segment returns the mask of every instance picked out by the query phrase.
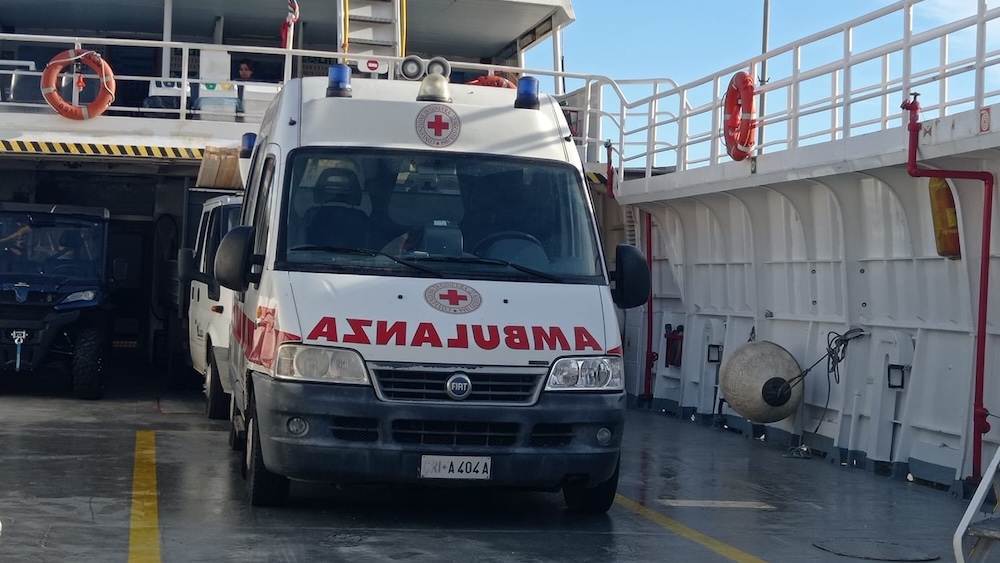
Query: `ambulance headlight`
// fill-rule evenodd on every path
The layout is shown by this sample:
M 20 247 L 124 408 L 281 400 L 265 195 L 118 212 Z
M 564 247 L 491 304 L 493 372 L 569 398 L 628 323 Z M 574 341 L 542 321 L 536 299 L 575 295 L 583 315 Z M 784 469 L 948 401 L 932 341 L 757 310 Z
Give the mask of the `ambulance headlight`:
M 350 350 L 291 344 L 280 346 L 275 367 L 275 377 L 294 380 L 348 384 L 368 385 L 370 381 L 367 370 L 360 355 Z
M 594 357 L 564 358 L 557 360 L 550 370 L 545 390 L 623 390 L 622 380 L 623 364 L 621 356 L 602 356 Z

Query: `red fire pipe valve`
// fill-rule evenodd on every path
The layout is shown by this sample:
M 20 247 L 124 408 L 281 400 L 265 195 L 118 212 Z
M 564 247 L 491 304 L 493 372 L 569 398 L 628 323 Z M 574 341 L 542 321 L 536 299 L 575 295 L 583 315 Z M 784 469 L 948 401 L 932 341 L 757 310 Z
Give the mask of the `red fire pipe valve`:
M 981 434 L 985 434 L 989 432 L 991 428 L 987 418 L 989 415 L 989 411 L 984 407 L 975 408 L 974 419 L 974 427 L 975 431 Z
M 919 117 L 920 105 L 917 98 L 920 94 L 916 92 L 911 93 L 912 100 L 904 101 L 901 105 L 902 110 L 911 111 L 908 126 L 908 131 L 919 131 L 919 123 L 918 121 Z

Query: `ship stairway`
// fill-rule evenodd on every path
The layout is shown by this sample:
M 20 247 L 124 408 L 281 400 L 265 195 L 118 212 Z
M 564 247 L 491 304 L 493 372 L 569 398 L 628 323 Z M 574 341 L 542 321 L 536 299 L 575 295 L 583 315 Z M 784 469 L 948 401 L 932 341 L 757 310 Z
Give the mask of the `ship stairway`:
M 344 37 L 343 52 L 361 56 L 401 56 L 404 48 L 402 22 L 406 15 L 402 13 L 401 0 L 341 0 L 341 14 L 346 14 L 344 21 Z
M 990 555 L 993 548 L 1000 540 L 1000 487 L 1000 478 L 997 474 L 1000 463 L 1000 449 L 998 449 L 975 492 L 963 517 L 953 536 L 953 547 L 955 558 L 958 563 L 975 563 L 991 561 Z

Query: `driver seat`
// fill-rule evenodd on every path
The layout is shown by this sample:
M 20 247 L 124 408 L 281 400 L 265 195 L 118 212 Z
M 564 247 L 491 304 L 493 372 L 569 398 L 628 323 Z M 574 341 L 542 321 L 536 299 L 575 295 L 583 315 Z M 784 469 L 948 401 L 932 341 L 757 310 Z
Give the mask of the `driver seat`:
M 304 236 L 306 243 L 322 246 L 353 248 L 364 248 L 368 246 L 369 228 L 369 214 L 364 211 L 367 195 L 362 190 L 358 176 L 354 171 L 344 168 L 330 168 L 321 173 L 314 188 L 313 198 L 318 205 L 309 209 L 304 215 L 303 221 L 305 225 Z M 367 206 L 370 210 L 370 201 Z

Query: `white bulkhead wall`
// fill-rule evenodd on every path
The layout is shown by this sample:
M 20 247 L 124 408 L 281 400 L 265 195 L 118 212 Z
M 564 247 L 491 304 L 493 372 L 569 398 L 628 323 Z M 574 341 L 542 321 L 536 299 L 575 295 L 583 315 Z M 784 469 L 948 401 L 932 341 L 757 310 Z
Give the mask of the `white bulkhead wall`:
M 826 362 L 822 362 L 807 375 L 804 403 L 795 416 L 773 426 L 795 434 L 805 434 L 807 443 L 856 463 L 907 462 L 916 477 L 944 483 L 968 473 L 974 355 L 974 325 L 982 192 L 981 183 L 960 181 L 955 191 L 962 231 L 963 260 L 951 260 L 937 256 L 926 179 L 911 178 L 901 166 L 854 173 L 645 204 L 641 207 L 654 213 L 654 266 L 667 259 L 675 281 L 654 274 L 654 293 L 674 290 L 682 296 L 686 334 L 683 365 L 674 371 L 658 367 L 656 397 L 702 413 L 711 412 L 716 373 L 706 362 L 706 344 L 719 337 L 730 352 L 748 340 L 752 328 L 757 339 L 773 340 L 790 351 L 804 369 L 826 353 L 828 334 L 861 325 L 870 335 L 849 344 L 846 361 L 840 364 L 840 383 L 831 380 L 828 399 Z M 988 366 L 997 366 L 997 323 L 992 322 L 987 362 L 986 406 L 1000 412 L 1000 387 Z M 888 388 L 887 364 L 910 365 L 903 389 Z M 653 300 L 659 334 L 673 304 Z M 1000 291 L 990 295 L 994 320 Z M 1000 284 L 1000 267 L 994 257 L 993 278 Z M 662 333 L 653 340 L 663 360 Z M 999 435 L 995 430 L 985 438 L 993 445 Z

